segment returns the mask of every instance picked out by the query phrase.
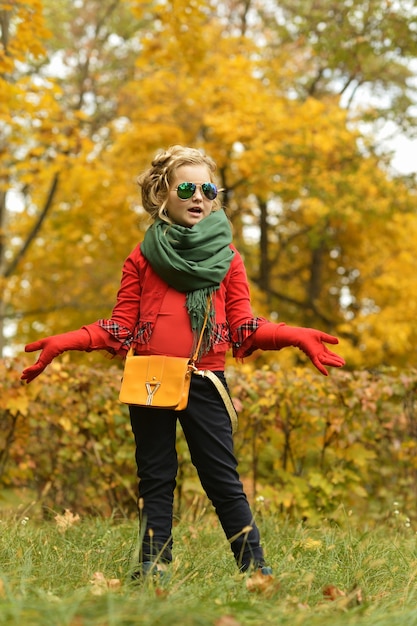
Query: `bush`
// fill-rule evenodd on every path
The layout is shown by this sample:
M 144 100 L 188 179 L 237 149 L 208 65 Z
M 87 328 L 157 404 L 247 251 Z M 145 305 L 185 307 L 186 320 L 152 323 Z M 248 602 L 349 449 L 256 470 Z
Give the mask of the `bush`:
M 5 446 L 0 452 L 0 484 L 4 487 L 25 488 L 35 491 L 35 500 L 41 500 L 45 508 L 107 513 L 118 510 L 124 514 L 136 509 L 136 481 L 132 438 L 127 408 L 116 400 L 122 371 L 118 367 L 90 366 L 54 361 L 39 378 L 29 385 L 22 385 L 18 379 L 24 364 L 12 364 L 4 361 L 0 363 L 2 377 L 6 382 L 0 402 L 1 428 L 4 433 Z
M 268 504 L 296 517 L 314 521 L 324 517 L 340 517 L 340 510 L 376 517 L 390 515 L 394 507 L 413 511 L 416 494 L 417 442 L 417 407 L 415 396 L 417 385 L 417 372 L 333 371 L 330 377 L 325 378 L 310 368 L 276 371 L 267 366 L 259 371 L 244 365 L 243 371 L 230 370 L 229 381 L 232 392 L 242 409 L 239 432 L 235 440 L 243 475 L 250 475 L 252 497 L 265 497 Z
M 391 514 L 394 502 L 403 511 L 413 510 L 416 495 L 417 453 L 416 371 L 345 372 L 336 370 L 326 379 L 309 367 L 283 371 L 267 365 L 258 370 L 251 363 L 227 370 L 230 392 L 239 411 L 239 429 L 235 439 L 241 474 L 251 498 L 264 507 L 315 522 L 320 518 L 339 519 L 341 509 L 376 518 Z M 79 365 L 62 360 L 52 363 L 41 377 L 29 385 L 22 385 L 19 379 L 24 363 L 0 361 L 3 389 L 0 401 L 0 490 L 29 489 L 45 511 L 69 508 L 79 512 L 121 513 L 128 516 L 136 512 L 136 469 L 134 461 L 134 448 L 127 408 L 117 400 L 121 374 L 120 366 Z M 177 506 L 184 509 L 202 493 L 185 444 L 179 433 L 178 444 L 180 467 Z

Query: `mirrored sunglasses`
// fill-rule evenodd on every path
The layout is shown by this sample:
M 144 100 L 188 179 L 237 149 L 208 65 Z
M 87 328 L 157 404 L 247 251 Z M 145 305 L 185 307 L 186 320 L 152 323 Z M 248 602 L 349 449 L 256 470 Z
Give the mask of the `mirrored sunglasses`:
M 182 200 L 186 200 L 192 197 L 195 193 L 197 187 L 200 187 L 202 192 L 208 200 L 213 200 L 217 197 L 218 191 L 216 185 L 210 182 L 203 183 L 198 185 L 194 183 L 190 182 L 184 182 L 179 184 L 175 190 L 178 196 Z

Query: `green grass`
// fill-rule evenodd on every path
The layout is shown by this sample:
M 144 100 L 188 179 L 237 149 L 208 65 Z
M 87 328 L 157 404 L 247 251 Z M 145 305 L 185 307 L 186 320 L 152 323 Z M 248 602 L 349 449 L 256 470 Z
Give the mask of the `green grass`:
M 258 520 L 268 560 L 275 572 L 275 583 L 252 592 L 247 587 L 247 578 L 237 573 L 229 548 L 213 515 L 206 514 L 200 520 L 179 522 L 175 529 L 175 557 L 169 582 L 162 585 L 147 581 L 141 585 L 132 585 L 129 575 L 137 557 L 137 526 L 135 522 L 85 518 L 74 524 L 64 532 L 60 532 L 56 521 L 42 522 L 10 515 L 0 520 L 0 625 L 61 626 L 122 626 L 139 625 L 218 626 L 274 625 L 345 626 L 417 626 L 417 562 L 416 533 L 412 528 L 389 523 L 370 530 L 352 526 L 310 528 L 269 515 Z M 331 584 L 349 595 L 336 601 L 325 600 L 322 590 Z M 114 589 L 102 588 L 91 582 L 98 571 L 105 581 L 120 580 Z M 363 601 L 357 601 L 359 587 Z

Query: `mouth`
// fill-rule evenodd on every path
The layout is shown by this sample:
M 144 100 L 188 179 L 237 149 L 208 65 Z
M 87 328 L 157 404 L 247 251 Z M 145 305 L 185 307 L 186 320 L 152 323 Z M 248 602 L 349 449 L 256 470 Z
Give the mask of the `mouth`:
M 194 215 L 201 215 L 203 212 L 201 208 L 197 207 L 190 207 L 192 208 L 188 209 L 188 212 Z

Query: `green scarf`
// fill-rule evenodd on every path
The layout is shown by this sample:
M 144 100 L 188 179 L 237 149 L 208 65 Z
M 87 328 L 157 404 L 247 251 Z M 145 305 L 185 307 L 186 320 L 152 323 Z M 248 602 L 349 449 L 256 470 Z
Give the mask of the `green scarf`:
M 176 290 L 187 294 L 186 305 L 195 339 L 197 341 L 203 325 L 207 306 L 207 298 L 217 290 L 228 271 L 234 254 L 229 245 L 232 240 L 231 226 L 223 210 L 215 211 L 191 228 L 175 225 L 169 225 L 158 218 L 149 228 L 141 245 L 141 251 L 156 273 L 167 283 Z M 214 323 L 215 312 L 212 301 L 209 313 L 201 354 L 209 350 Z

